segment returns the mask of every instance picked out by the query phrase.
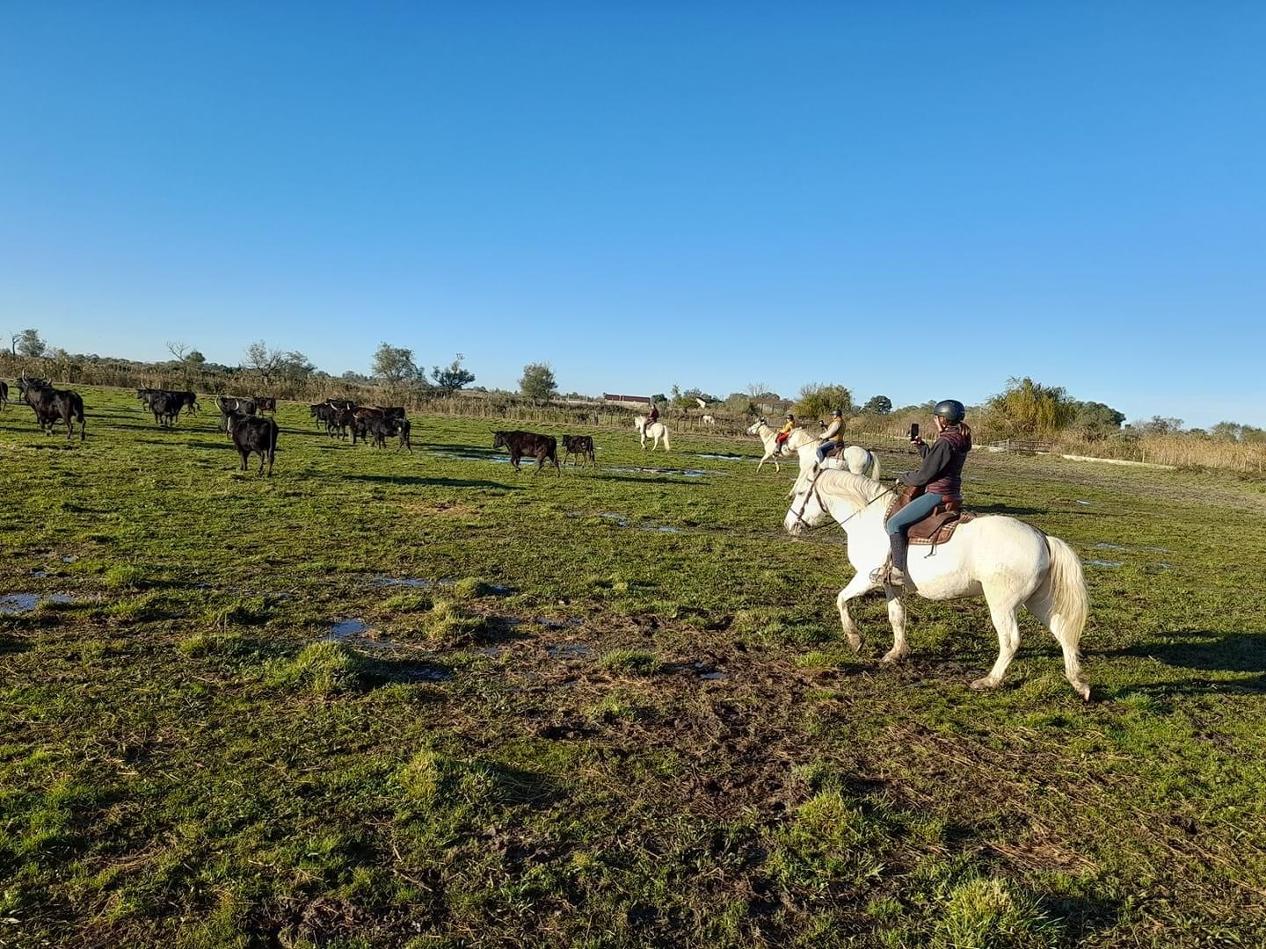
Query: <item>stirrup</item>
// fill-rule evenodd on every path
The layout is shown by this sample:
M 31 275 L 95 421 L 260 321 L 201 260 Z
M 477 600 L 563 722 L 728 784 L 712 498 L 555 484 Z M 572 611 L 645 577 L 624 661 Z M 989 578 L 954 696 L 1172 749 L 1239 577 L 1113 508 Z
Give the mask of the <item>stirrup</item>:
M 891 559 L 887 559 L 884 563 L 870 572 L 869 579 L 873 582 L 889 585 L 890 581 L 892 566 Z

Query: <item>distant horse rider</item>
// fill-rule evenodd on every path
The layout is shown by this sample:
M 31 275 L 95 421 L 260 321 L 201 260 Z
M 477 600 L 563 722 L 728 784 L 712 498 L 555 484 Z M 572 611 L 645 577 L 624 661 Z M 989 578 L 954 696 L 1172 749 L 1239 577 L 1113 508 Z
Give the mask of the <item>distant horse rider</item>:
M 819 466 L 823 463 L 830 452 L 838 448 L 844 444 L 844 422 L 841 410 L 837 409 L 833 411 L 831 423 L 823 433 L 821 442 L 817 449 L 817 459 Z
M 656 403 L 651 402 L 651 408 L 646 418 L 643 423 L 642 434 L 645 437 L 649 429 L 659 420 L 659 411 Z
M 786 422 L 776 435 L 775 442 L 775 451 L 782 453 L 786 442 L 790 434 L 796 427 L 795 416 L 791 413 L 786 414 Z
M 885 527 L 890 539 L 891 555 L 890 563 L 880 567 L 871 574 L 871 580 L 897 585 L 907 583 L 908 528 L 930 514 L 937 506 L 949 501 L 962 501 L 961 476 L 967 454 L 972 449 L 972 433 L 965 421 L 965 406 L 957 400 L 945 400 L 936 404 L 933 414 L 938 436 L 930 447 L 919 435 L 911 439 L 924 461 L 917 472 L 904 472 L 897 480 L 914 493 L 915 498 L 899 510 L 886 522 Z

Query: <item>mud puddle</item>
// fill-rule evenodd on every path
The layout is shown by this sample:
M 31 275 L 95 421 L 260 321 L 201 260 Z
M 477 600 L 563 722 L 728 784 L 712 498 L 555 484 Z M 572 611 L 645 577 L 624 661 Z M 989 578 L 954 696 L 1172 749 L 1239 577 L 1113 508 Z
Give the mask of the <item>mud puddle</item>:
M 1119 561 L 1096 559 L 1090 559 L 1085 561 L 1085 565 L 1099 567 L 1109 569 L 1115 569 L 1123 566 L 1123 562 Z
M 576 659 L 588 657 L 592 653 L 592 649 L 589 645 L 579 642 L 567 642 L 552 645 L 547 648 L 547 652 L 550 657 L 558 659 Z
M 678 475 L 690 478 L 703 478 L 710 474 L 723 474 L 723 472 L 689 468 L 683 469 L 652 467 L 611 467 L 604 470 L 611 472 L 641 474 L 672 475 Z
M 18 615 L 32 611 L 43 602 L 55 605 L 72 605 L 77 601 L 70 594 L 56 593 L 42 598 L 40 594 L 30 593 L 16 593 L 0 597 L 0 615 Z

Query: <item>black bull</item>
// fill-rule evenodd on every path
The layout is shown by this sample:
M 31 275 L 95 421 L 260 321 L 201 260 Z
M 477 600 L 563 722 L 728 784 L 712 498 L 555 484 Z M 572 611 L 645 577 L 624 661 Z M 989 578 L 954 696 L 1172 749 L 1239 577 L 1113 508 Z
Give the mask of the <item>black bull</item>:
M 587 460 L 590 465 L 596 467 L 594 443 L 592 436 L 584 435 L 566 435 L 562 436 L 565 455 L 565 459 L 575 455 L 579 455 L 582 465 Z
M 556 454 L 557 442 L 553 436 L 515 430 L 517 431 L 494 431 L 493 449 L 505 448 L 510 452 L 511 462 L 517 471 L 521 471 L 520 462 L 523 457 L 534 457 L 537 461 L 536 474 L 539 474 L 546 461 L 552 461 L 558 474 L 562 474 Z
M 59 421 L 65 423 L 67 430 L 67 439 L 71 440 L 73 433 L 73 420 L 79 421 L 81 442 L 85 437 L 86 426 L 83 399 L 78 393 L 68 390 L 57 390 L 46 384 L 40 384 L 24 379 L 19 381 L 23 399 L 34 411 L 39 425 L 48 434 L 52 434 L 53 428 Z

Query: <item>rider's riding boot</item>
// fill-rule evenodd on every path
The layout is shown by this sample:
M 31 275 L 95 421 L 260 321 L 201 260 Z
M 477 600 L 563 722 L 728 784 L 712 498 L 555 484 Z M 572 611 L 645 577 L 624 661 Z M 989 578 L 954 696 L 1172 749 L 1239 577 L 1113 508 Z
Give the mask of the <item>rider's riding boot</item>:
M 870 579 L 874 582 L 896 586 L 903 585 L 908 581 L 906 576 L 908 543 L 904 532 L 898 532 L 890 535 L 890 556 L 881 565 L 871 572 Z
M 889 582 L 893 585 L 903 585 L 907 583 L 907 566 L 908 540 L 903 530 L 890 535 L 891 557 L 891 568 Z

